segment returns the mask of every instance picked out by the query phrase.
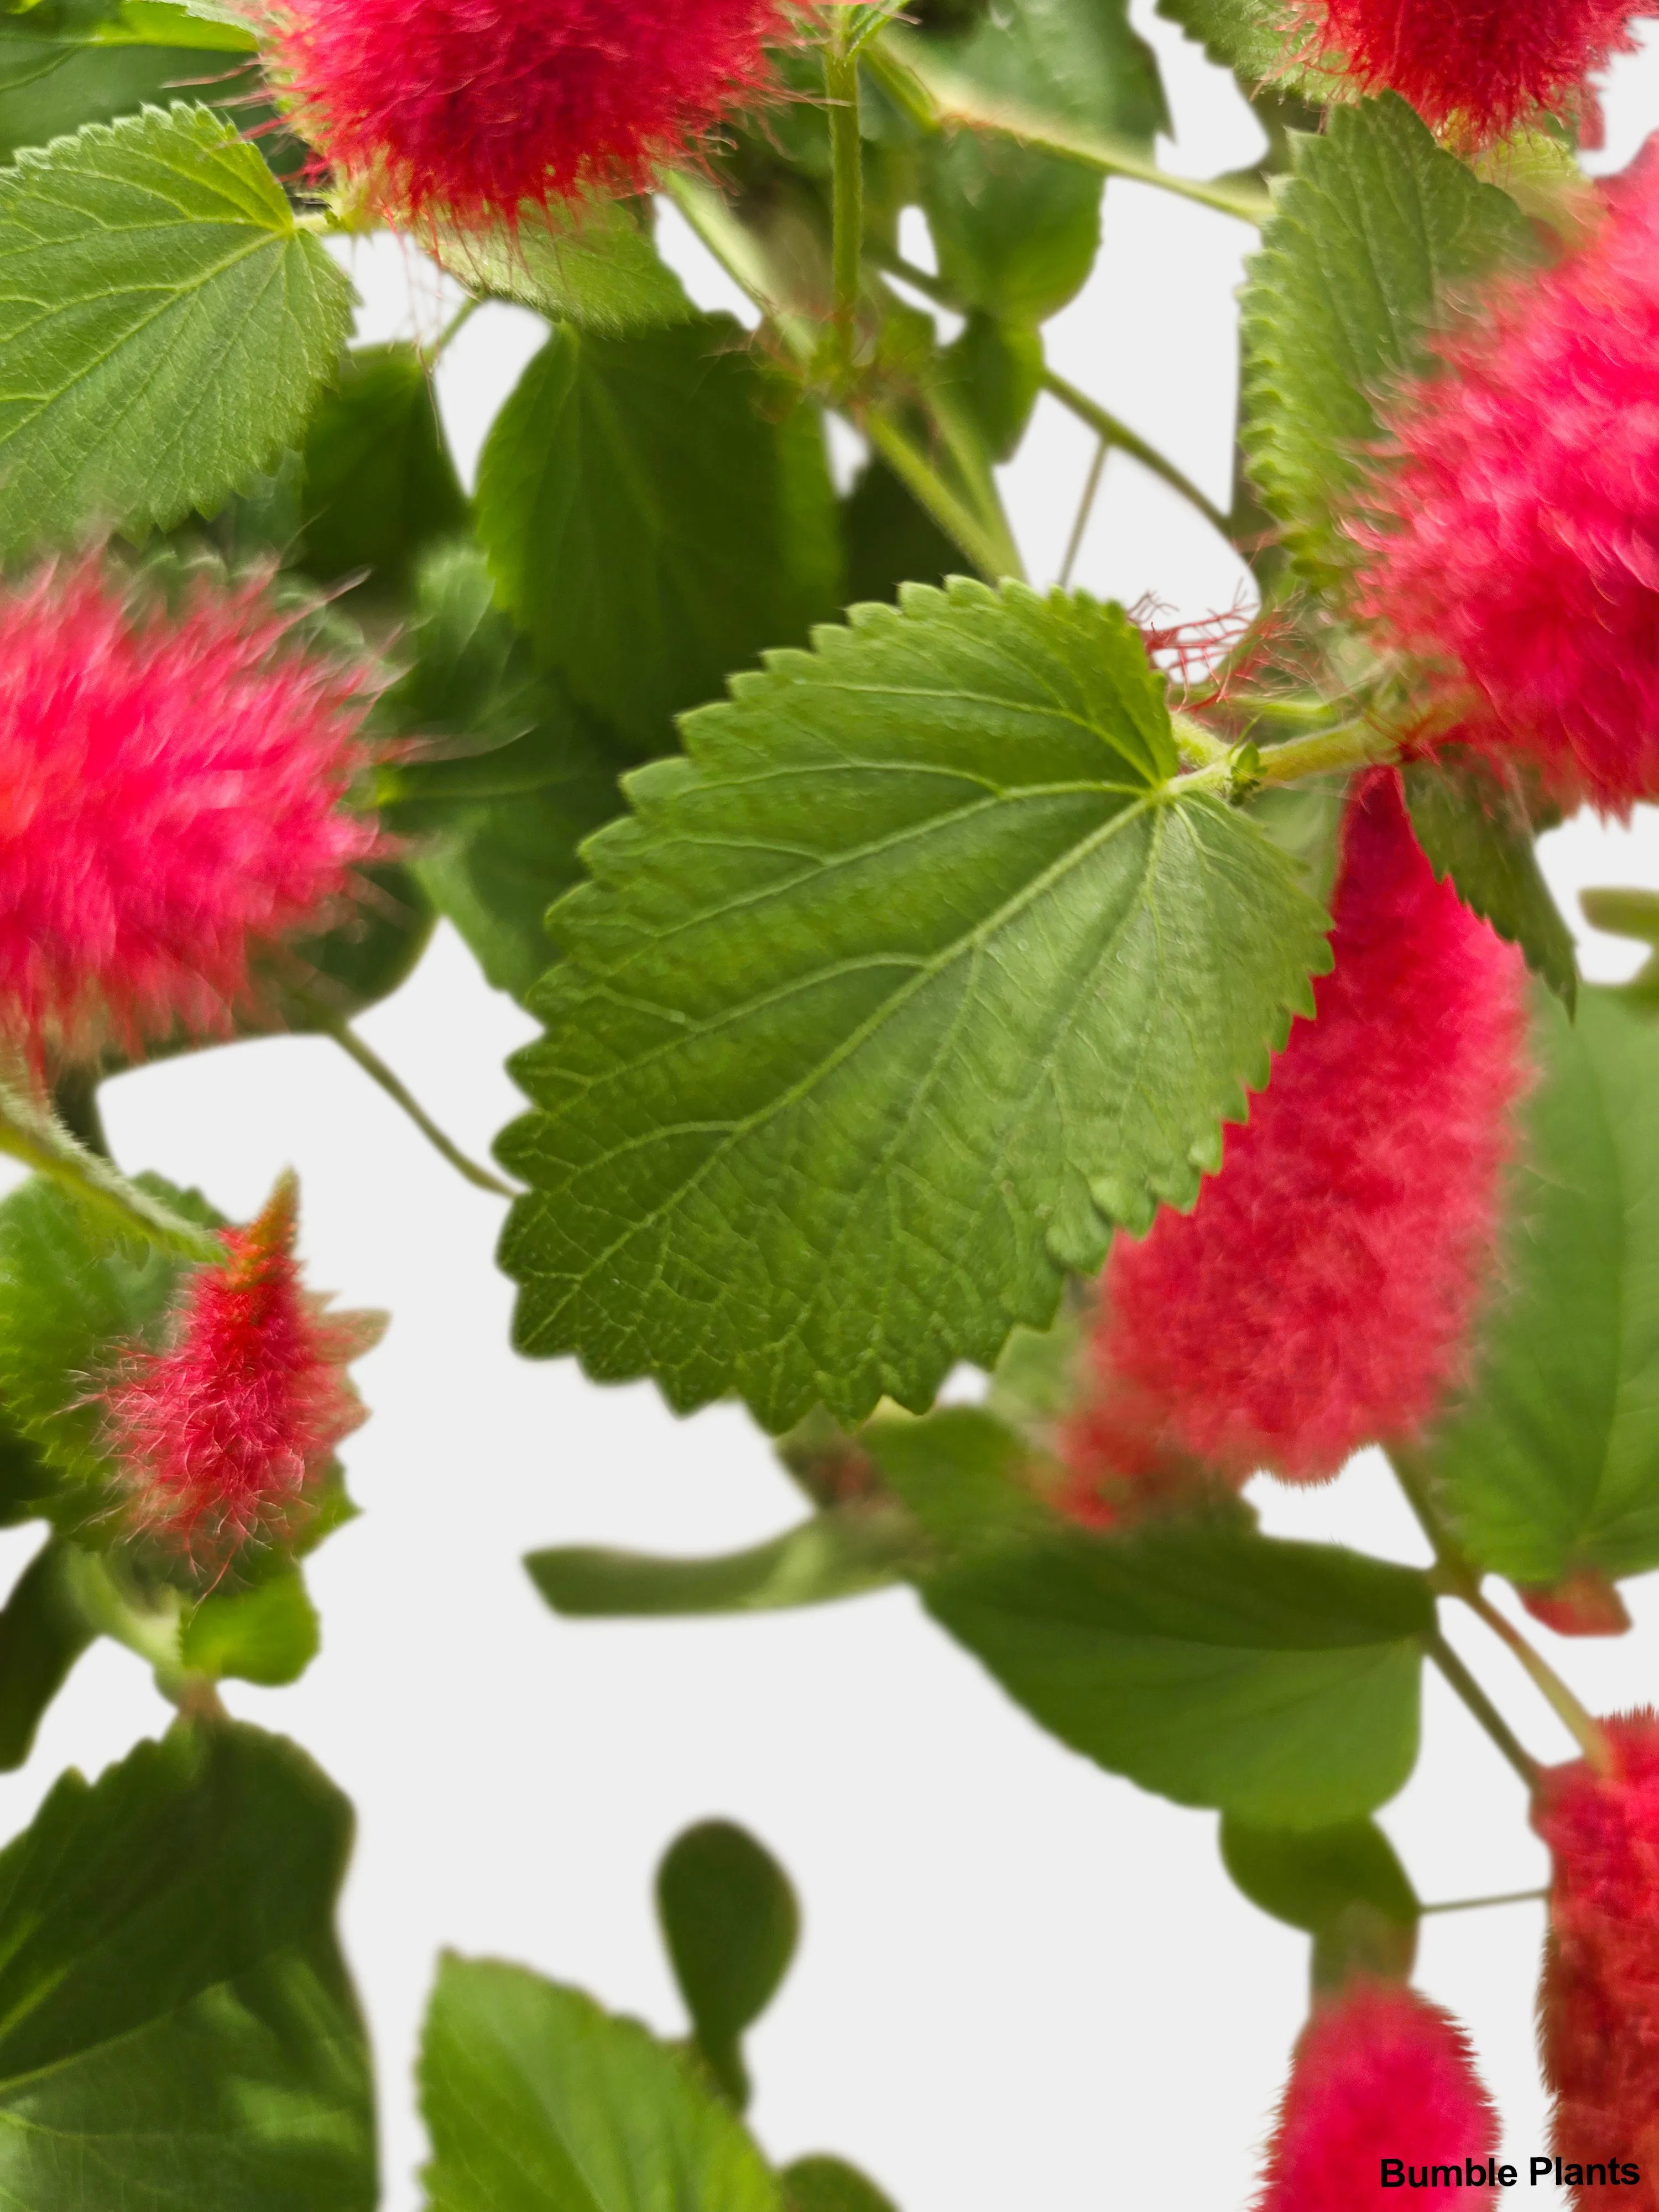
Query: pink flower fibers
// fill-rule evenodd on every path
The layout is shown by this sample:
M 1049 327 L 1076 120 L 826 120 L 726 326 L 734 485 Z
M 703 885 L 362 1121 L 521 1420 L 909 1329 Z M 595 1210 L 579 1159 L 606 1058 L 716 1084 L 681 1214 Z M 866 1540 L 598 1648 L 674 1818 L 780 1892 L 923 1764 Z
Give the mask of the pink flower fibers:
M 1659 1715 L 1647 1709 L 1601 1722 L 1612 1771 L 1599 1774 L 1582 1759 L 1545 1774 L 1533 1820 L 1553 1856 L 1549 1941 L 1540 1998 L 1540 2040 L 1546 2078 L 1555 2096 L 1552 2146 L 1565 2161 L 1591 2167 L 1613 2157 L 1640 2167 L 1641 2185 L 1607 2184 L 1604 2172 L 1570 2192 L 1582 2212 L 1654 2212 L 1659 2206 Z
M 225 1556 L 252 1536 L 282 1541 L 295 1535 L 340 1442 L 366 1418 L 363 1407 L 341 1370 L 378 1340 L 383 1317 L 369 1312 L 327 1313 L 324 1301 L 301 1289 L 293 1251 L 298 1202 L 295 1180 L 287 1175 L 251 1225 L 222 1231 L 225 1262 L 198 1270 L 186 1284 L 169 1349 L 132 1352 L 105 1397 L 112 1450 L 128 1486 L 132 1522 L 207 1560 Z
M 357 736 L 364 711 L 354 680 L 337 667 L 287 647 L 290 624 L 256 586 L 194 588 L 176 619 L 137 604 L 90 563 L 0 592 L 0 1032 L 19 1031 L 33 1058 L 93 1056 L 108 1042 L 129 1050 L 176 1029 L 222 1033 L 248 991 L 250 952 L 324 916 L 377 840 L 370 820 L 341 810 L 342 797 L 368 756 Z
M 1492 1261 L 1502 1165 L 1510 1147 L 1510 1110 L 1524 1082 L 1524 986 L 1521 959 L 1434 877 L 1409 828 L 1393 770 L 1368 775 L 1349 804 L 1334 911 L 1334 969 L 1316 984 L 1316 1019 L 1298 1019 L 1247 1123 L 1225 1130 L 1224 1164 L 1188 1216 L 1164 1210 L 1141 1243 L 1119 1237 L 1108 1265 L 1095 1355 L 1099 1393 L 1160 1448 L 1184 1452 L 1237 1479 L 1264 1466 L 1292 1480 L 1327 1478 L 1361 1444 L 1416 1431 L 1463 1367 L 1468 1328 Z
M 777 0 L 267 0 L 270 59 L 313 144 L 341 170 L 362 176 L 380 203 L 414 222 L 443 213 L 463 224 L 517 220 L 521 205 L 571 198 L 588 187 L 644 190 L 657 161 L 677 154 L 763 77 L 763 40 L 782 28 Z
M 1323 58 L 1343 67 L 1366 92 L 1393 90 L 1403 96 L 1432 126 L 1483 140 L 1501 137 L 1541 109 L 1556 110 L 1576 104 L 1586 77 L 1634 44 L 1626 26 L 1642 9 L 1628 0 L 1291 0 L 1291 10 Z
M 1497 2202 L 1498 2188 L 1484 2179 L 1499 2142 L 1497 2114 L 1474 2070 L 1466 2038 L 1449 2015 L 1404 1985 L 1360 1979 L 1319 2007 L 1298 2041 L 1255 2212 L 1367 2212 L 1405 2202 L 1433 2212 L 1484 2212 Z M 1409 2199 L 1381 2185 L 1384 2159 L 1401 2160 Z
M 1391 644 L 1443 663 L 1451 694 L 1473 692 L 1468 735 L 1532 753 L 1558 797 L 1588 796 L 1615 811 L 1659 791 L 1659 147 L 1608 189 L 1607 213 L 1586 246 L 1550 272 L 1499 286 L 1482 314 L 1440 343 L 1444 371 L 1406 392 L 1388 414 L 1398 458 L 1375 479 L 1372 503 L 1387 520 L 1357 532 L 1370 556 L 1358 585 L 1358 604 Z

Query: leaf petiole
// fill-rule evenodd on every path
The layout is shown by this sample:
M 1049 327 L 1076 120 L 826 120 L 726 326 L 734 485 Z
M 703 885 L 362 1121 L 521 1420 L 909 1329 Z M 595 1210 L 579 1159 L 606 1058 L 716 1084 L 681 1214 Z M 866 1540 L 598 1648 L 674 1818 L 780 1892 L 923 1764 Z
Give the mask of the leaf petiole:
M 1231 545 L 1235 543 L 1229 517 L 1173 463 L 1089 396 L 1051 368 L 1043 371 L 1042 387 L 1097 433 L 1103 443 L 1130 456 L 1184 498 Z
M 851 12 L 844 4 L 834 7 L 830 38 L 823 57 L 831 147 L 832 178 L 832 382 L 850 382 L 855 353 L 862 251 L 863 204 L 859 65 L 856 49 L 850 41 Z
M 510 1198 L 518 1195 L 517 1187 L 502 1180 L 464 1153 L 428 1114 L 390 1066 L 343 1020 L 325 1024 L 325 1031 L 403 1111 L 434 1148 L 469 1182 L 493 1194 Z

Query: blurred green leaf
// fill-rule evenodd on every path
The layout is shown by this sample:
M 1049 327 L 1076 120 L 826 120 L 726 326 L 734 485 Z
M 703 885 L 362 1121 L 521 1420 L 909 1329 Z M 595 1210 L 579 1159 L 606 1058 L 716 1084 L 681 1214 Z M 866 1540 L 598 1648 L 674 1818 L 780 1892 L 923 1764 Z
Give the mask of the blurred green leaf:
M 1317 1936 L 1355 1903 L 1370 1906 L 1402 1926 L 1413 1926 L 1422 1911 L 1415 1892 L 1390 1843 L 1374 1820 L 1360 1820 L 1316 1829 L 1267 1828 L 1228 1817 L 1220 1824 L 1220 1850 L 1228 1874 L 1242 1892 L 1264 1911 L 1308 1933 Z
M 1000 1420 L 976 1407 L 944 1407 L 918 1420 L 890 1416 L 876 1419 L 860 1432 L 860 1439 L 886 1483 L 951 1561 L 1023 1546 L 1054 1534 L 1061 1526 L 1024 1478 L 1028 1449 Z
M 94 1631 L 75 1601 L 73 1580 L 64 1572 L 65 1548 L 54 1536 L 40 1548 L 15 1584 L 0 1614 L 0 1771 L 14 1771 L 27 1760 L 40 1719 L 76 1662 L 94 1639 Z
M 864 2175 L 842 2160 L 826 2155 L 814 2155 L 796 2160 L 783 2169 L 781 2176 L 784 2194 L 784 2212 L 898 2212 L 890 2198 Z
M 798 1901 L 785 1870 L 756 1838 L 729 1820 L 709 1820 L 686 1830 L 671 1844 L 657 1871 L 656 1899 L 662 1933 L 701 2054 L 720 2087 L 739 2111 L 749 2102 L 750 2085 L 741 2051 L 741 2037 L 773 2000 L 799 1944 L 800 1917 Z
M 298 1680 L 320 1648 L 320 1632 L 317 1613 L 297 1570 L 276 1573 L 245 1589 L 215 1589 L 192 1607 L 180 1627 L 179 1659 L 184 1668 L 217 1678 L 232 1676 L 267 1686 L 282 1686 Z
M 1043 344 L 1037 331 L 1011 325 L 976 310 L 969 315 L 963 331 L 941 356 L 940 370 L 946 380 L 959 390 L 981 434 L 992 459 L 1003 463 L 1011 459 L 1023 436 L 1042 386 L 1044 367 Z
M 502 603 L 520 623 L 544 666 L 563 678 L 577 701 L 607 720 L 638 756 L 670 750 L 675 714 L 722 694 L 726 675 L 753 665 L 764 647 L 801 642 L 810 624 L 841 606 L 842 555 L 821 418 L 754 367 L 744 332 L 727 317 L 704 318 L 623 338 L 556 330 L 496 419 L 479 466 L 477 524 Z
M 468 508 L 439 419 L 428 367 L 413 345 L 394 344 L 358 348 L 347 355 L 337 381 L 311 417 L 305 435 L 302 530 L 295 563 L 325 585 L 366 570 L 373 589 L 401 595 L 424 550 L 464 527 Z
M 1407 763 L 1401 775 L 1413 830 L 1438 878 L 1450 877 L 1462 900 L 1508 941 L 1519 945 L 1529 966 L 1571 1010 L 1576 1001 L 1578 977 L 1574 940 L 1549 891 L 1538 863 L 1532 826 L 1517 780 L 1504 767 L 1463 747 L 1445 748 L 1437 757 Z
M 908 1516 L 878 1504 L 848 1504 L 817 1515 L 769 1542 L 726 1556 L 683 1559 L 591 1547 L 566 1547 L 532 1553 L 524 1562 L 539 1592 L 555 1611 L 573 1617 L 692 1615 L 782 1609 L 828 1602 L 890 1585 L 929 1559 L 929 1549 Z
M 586 1995 L 511 1965 L 445 1956 L 425 2024 L 419 2067 L 422 2106 L 434 2154 L 424 2174 L 427 2212 L 783 2212 L 778 2186 L 731 2107 L 678 2055 L 635 2022 L 606 2013 Z
M 435 235 L 436 258 L 471 291 L 519 302 L 553 319 L 564 319 L 586 330 L 611 335 L 691 319 L 696 313 L 678 276 L 663 263 L 639 213 L 624 203 L 599 196 L 562 215 L 526 206 L 514 228 L 462 232 L 440 228 Z
M 963 574 L 968 564 L 963 555 L 884 462 L 874 459 L 866 465 L 842 502 L 842 526 L 847 551 L 846 594 L 848 605 L 866 602 L 896 603 L 901 585 L 913 581 L 942 589 L 949 575 Z
M 1585 1568 L 1625 1577 L 1659 1565 L 1659 1025 L 1612 990 L 1584 987 L 1574 1023 L 1553 1000 L 1536 994 L 1532 1040 L 1540 1079 L 1522 1107 L 1522 1143 L 1510 1181 L 1499 1285 L 1480 1328 L 1472 1380 L 1423 1446 L 1407 1455 L 1431 1488 L 1475 1563 L 1522 1583 L 1552 1585 Z
M 32 2212 L 91 2212 L 103 2207 L 212 2207 L 212 2212 L 369 2212 L 378 2196 L 368 2043 L 332 1929 L 333 1907 L 349 1845 L 350 1810 L 325 1778 L 291 1744 L 228 1723 L 200 1730 L 180 1722 L 161 1743 L 144 1742 L 91 1787 L 72 1772 L 57 1784 L 28 1829 L 0 1857 L 0 2195 Z
M 1085 282 L 1098 247 L 1103 179 L 1081 166 L 994 137 L 957 130 L 929 141 L 922 157 L 921 192 L 942 278 L 963 301 L 1016 325 L 1035 325 L 1064 306 Z M 929 40 L 955 76 L 992 94 L 1016 100 L 1148 151 L 1156 132 L 1170 127 L 1154 55 L 1129 24 L 1127 0 L 1024 0 L 1018 8 L 988 8 L 963 37 Z

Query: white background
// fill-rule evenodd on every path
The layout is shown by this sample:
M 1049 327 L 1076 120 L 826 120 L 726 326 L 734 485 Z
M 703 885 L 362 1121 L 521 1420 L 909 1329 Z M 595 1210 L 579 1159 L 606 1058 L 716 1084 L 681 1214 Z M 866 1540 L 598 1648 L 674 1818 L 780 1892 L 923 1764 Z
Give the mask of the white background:
M 659 1850 L 686 1822 L 717 1812 L 750 1824 L 792 1869 L 806 1910 L 799 1963 L 750 2045 L 758 2134 L 775 2156 L 831 2148 L 862 2164 L 907 2212 L 1075 2212 L 1110 2204 L 1212 2212 L 1243 2206 L 1304 2002 L 1306 1943 L 1240 1899 L 1219 1869 L 1212 1816 L 1181 1810 L 1085 1765 L 1033 1728 L 901 1592 L 799 1614 L 720 1624 L 562 1625 L 542 1607 L 517 1562 L 526 1547 L 581 1540 L 709 1552 L 762 1539 L 799 1516 L 800 1500 L 743 1413 L 724 1407 L 677 1422 L 649 1385 L 601 1392 L 568 1364 L 528 1365 L 507 1349 L 510 1289 L 491 1264 L 501 1205 L 459 1182 L 335 1048 L 300 1039 L 262 1042 L 163 1064 L 109 1085 L 106 1116 L 122 1162 L 198 1183 L 232 1216 L 252 1214 L 286 1164 L 301 1170 L 311 1280 L 394 1316 L 386 1343 L 356 1370 L 375 1418 L 347 1447 L 351 1489 L 366 1510 L 312 1565 L 325 1648 L 302 1684 L 281 1692 L 229 1686 L 234 1711 L 299 1738 L 357 1802 L 361 1835 L 343 1916 L 380 2066 L 387 2206 L 412 2212 L 422 2146 L 408 2080 L 420 2010 L 439 1946 L 526 1960 L 672 2032 L 683 2026 L 652 1921 L 648 1884 Z M 1097 275 L 1048 331 L 1051 362 L 1153 439 L 1225 503 L 1242 227 L 1146 189 L 1114 184 Z M 1383 1820 L 1425 1899 L 1535 1885 L 1545 1871 L 1510 1771 L 1431 1674 L 1422 1764 Z M 532 1026 L 444 931 L 411 983 L 362 1025 L 443 1123 L 480 1155 L 518 1103 L 501 1061 Z M 1469 2025 L 1518 2160 L 1544 2142 L 1530 2020 L 1542 1910 L 1528 1905 L 1427 1921 L 1419 1979 Z M 1188 614 L 1231 604 L 1242 572 L 1226 549 L 1136 465 L 1113 458 L 1076 580 L 1132 600 L 1150 588 Z M 50 1713 L 29 1767 L 0 1783 L 0 1834 L 21 1826 L 64 1765 L 94 1771 L 168 1717 L 137 1660 L 98 1645 Z M 1422 1561 L 1423 1543 L 1374 1455 L 1320 1492 L 1253 1486 L 1267 1527 Z M 1033 578 L 1055 572 L 1092 444 L 1046 400 L 1005 489 Z M 471 321 L 441 367 L 440 396 L 463 469 L 542 333 L 530 315 L 492 307 Z M 1180 133 L 1170 165 L 1209 174 L 1253 158 L 1255 129 L 1227 81 L 1136 1 L 1164 58 Z M 1615 1643 L 1544 1644 L 1593 1708 L 1632 1705 L 1659 1688 L 1659 1589 L 1630 1587 L 1637 1632 Z M 1659 883 L 1659 842 L 1645 813 L 1629 833 L 1577 823 L 1547 842 L 1546 864 L 1570 913 L 1583 883 Z M 356 252 L 367 337 L 431 332 L 443 307 L 425 264 L 386 243 Z M 1538 1754 L 1571 1755 L 1559 1728 L 1484 1631 L 1449 1628 Z M 1659 46 L 1616 72 L 1603 167 L 1622 166 L 1659 112 Z M 731 291 L 672 221 L 664 237 L 706 305 L 732 305 Z M 1590 975 L 1629 973 L 1631 948 L 1588 938 Z M 23 1530 L 0 1538 L 8 1574 L 34 1544 Z

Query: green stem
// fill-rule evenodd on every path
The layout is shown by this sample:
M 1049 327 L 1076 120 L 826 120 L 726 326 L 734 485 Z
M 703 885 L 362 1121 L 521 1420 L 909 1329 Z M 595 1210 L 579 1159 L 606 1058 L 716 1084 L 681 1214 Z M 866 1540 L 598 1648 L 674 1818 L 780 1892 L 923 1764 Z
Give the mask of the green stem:
M 1194 180 L 1165 173 L 1135 148 L 1008 100 L 996 98 L 942 70 L 917 35 L 890 27 L 866 50 L 866 64 L 895 100 L 923 127 L 937 130 L 957 126 L 997 134 L 1105 173 L 1143 182 L 1259 228 L 1272 211 L 1267 194 L 1238 180 Z
M 787 305 L 763 246 L 713 186 L 683 172 L 670 171 L 661 178 L 662 186 L 698 238 L 768 321 L 803 369 L 811 364 L 820 331 L 813 318 Z
M 1334 714 L 1340 726 L 1352 717 L 1344 717 L 1341 703 L 1310 696 L 1304 697 L 1244 696 L 1231 703 L 1234 711 L 1241 716 L 1248 715 L 1250 720 L 1328 734 Z
M 859 61 L 848 46 L 848 9 L 836 5 L 830 41 L 823 57 L 832 159 L 832 266 L 834 372 L 839 381 L 850 380 L 856 344 L 863 232 L 862 155 L 860 137 Z
M 1426 1916 L 1498 1906 L 1525 1901 L 1540 1901 L 1547 1899 L 1550 1893 L 1547 1887 L 1530 1889 L 1424 1905 L 1420 1908 L 1421 1916 Z
M 1316 775 L 1385 763 L 1395 757 L 1396 744 L 1391 734 L 1364 719 L 1355 719 L 1332 729 L 1298 738 L 1288 739 L 1261 751 L 1248 779 L 1255 786 L 1286 784 Z
M 429 369 L 436 365 L 455 337 L 484 302 L 480 296 L 469 296 L 441 331 L 423 356 L 426 367 Z
M 1527 1753 L 1484 1690 L 1437 1628 L 1423 1638 L 1425 1652 L 1531 1792 L 1536 1789 L 1541 1771 L 1540 1765 Z
M 79 1142 L 48 1108 L 23 1085 L 0 1080 L 0 1151 L 57 1182 L 118 1230 L 198 1262 L 214 1263 L 223 1259 L 223 1247 L 214 1233 L 189 1222 L 126 1178 L 112 1164 Z
M 1096 449 L 1075 515 L 1058 579 L 1061 589 L 1068 586 L 1096 500 L 1111 443 L 1102 434 L 1097 439 Z
M 428 1115 L 398 1076 L 343 1021 L 327 1024 L 325 1032 L 393 1100 L 438 1152 L 471 1183 L 494 1194 L 511 1198 L 519 1194 L 516 1189 L 466 1156 Z
M 1218 739 L 1190 716 L 1175 711 L 1171 715 L 1171 727 L 1182 756 L 1193 761 L 1204 769 L 1224 769 L 1230 775 L 1233 748 Z
M 873 410 L 863 417 L 860 425 L 873 447 L 927 512 L 988 581 L 1023 573 L 1017 550 L 1006 533 L 988 526 L 956 495 L 891 416 Z
M 1233 540 L 1228 517 L 1178 467 L 1094 400 L 1052 369 L 1044 369 L 1042 387 L 1095 431 L 1104 443 L 1131 456 L 1186 500 L 1231 545 Z

